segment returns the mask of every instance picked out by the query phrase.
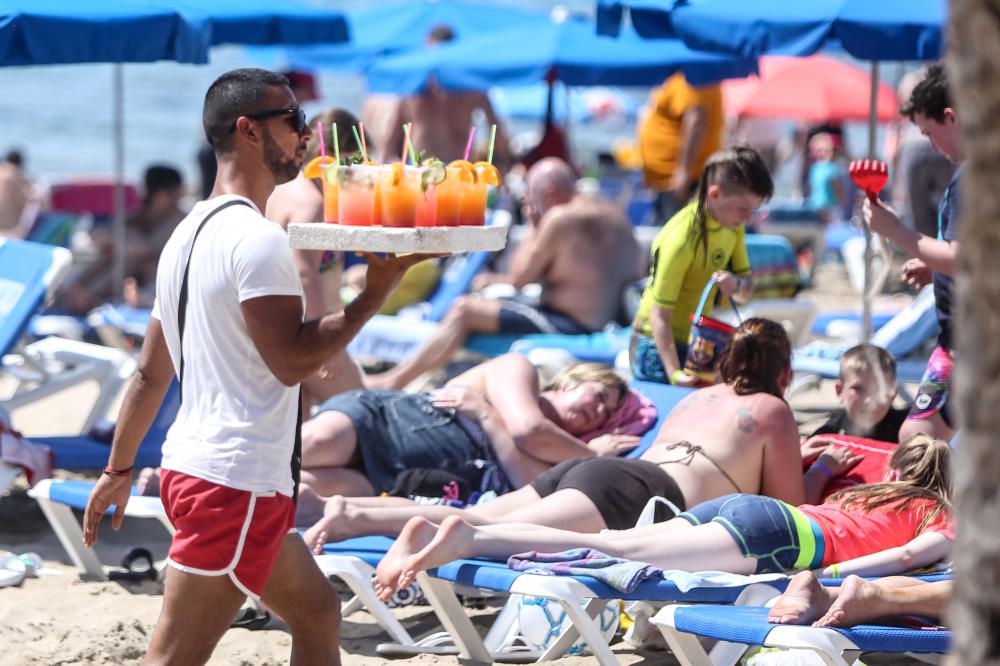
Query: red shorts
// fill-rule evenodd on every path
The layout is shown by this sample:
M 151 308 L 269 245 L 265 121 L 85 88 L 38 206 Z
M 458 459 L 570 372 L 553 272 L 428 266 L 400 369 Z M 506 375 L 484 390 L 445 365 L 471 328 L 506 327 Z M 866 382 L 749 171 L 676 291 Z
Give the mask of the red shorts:
M 276 493 L 258 493 L 230 488 L 175 471 L 163 470 L 161 477 L 161 497 L 167 516 L 176 530 L 168 555 L 169 564 L 182 571 L 209 576 L 228 575 L 239 589 L 253 598 L 259 598 L 278 556 L 284 538 L 294 526 L 294 505 L 290 497 Z

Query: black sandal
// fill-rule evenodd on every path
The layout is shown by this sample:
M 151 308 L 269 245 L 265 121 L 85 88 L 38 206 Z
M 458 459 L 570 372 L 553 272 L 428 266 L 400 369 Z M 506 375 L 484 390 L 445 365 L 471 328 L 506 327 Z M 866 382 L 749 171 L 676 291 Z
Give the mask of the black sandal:
M 108 578 L 113 581 L 122 581 L 139 582 L 147 580 L 154 581 L 158 580 L 158 572 L 154 564 L 152 553 L 147 548 L 135 547 L 127 553 L 122 562 L 122 570 L 113 570 L 108 573 Z

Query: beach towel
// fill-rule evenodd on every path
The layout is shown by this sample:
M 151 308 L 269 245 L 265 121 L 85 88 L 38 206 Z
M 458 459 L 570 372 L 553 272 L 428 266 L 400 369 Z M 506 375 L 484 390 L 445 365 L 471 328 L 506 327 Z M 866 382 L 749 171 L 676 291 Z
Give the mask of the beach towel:
M 0 412 L 0 458 L 3 462 L 23 468 L 27 477 L 28 483 L 32 486 L 39 481 L 51 477 L 53 465 L 51 449 L 47 446 L 29 441 L 11 427 L 4 412 Z
M 657 411 L 653 402 L 641 394 L 630 389 L 627 397 L 623 403 L 609 418 L 602 427 L 583 435 L 581 439 L 588 442 L 596 437 L 606 434 L 620 434 L 640 436 L 647 432 L 655 423 L 657 416 Z
M 531 551 L 511 556 L 506 564 L 513 570 L 550 575 L 588 576 L 600 581 L 618 591 L 630 594 L 644 579 L 662 577 L 662 570 L 650 564 L 621 558 L 616 558 L 592 549 L 578 548 L 556 553 L 542 553 Z

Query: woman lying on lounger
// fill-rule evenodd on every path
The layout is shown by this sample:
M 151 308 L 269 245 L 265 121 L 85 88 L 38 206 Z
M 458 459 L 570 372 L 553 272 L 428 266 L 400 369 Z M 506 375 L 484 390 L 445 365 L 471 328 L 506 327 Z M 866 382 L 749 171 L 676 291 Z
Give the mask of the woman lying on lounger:
M 796 505 L 806 501 L 796 423 L 791 410 L 781 397 L 791 376 L 789 339 L 780 323 L 752 317 L 738 328 L 720 367 L 724 383 L 690 393 L 667 417 L 654 443 L 639 459 L 603 458 L 576 459 L 553 466 L 527 486 L 489 502 L 464 509 L 446 506 L 400 505 L 391 498 L 331 498 L 326 501 L 323 518 L 306 533 L 307 544 L 318 550 L 327 541 L 367 534 L 397 535 L 410 517 L 420 516 L 439 522 L 449 515 L 460 515 L 469 523 L 523 522 L 588 532 L 632 527 L 651 496 L 667 497 L 679 510 L 733 492 L 769 495 Z M 821 458 L 824 467 L 839 472 L 844 464 L 832 451 Z M 822 473 L 808 473 L 805 478 L 820 491 L 828 478 Z M 664 520 L 675 514 L 662 504 L 655 519 Z
M 697 506 L 666 523 L 612 533 L 585 534 L 550 528 L 509 523 L 475 527 L 457 516 L 448 517 L 438 526 L 423 518 L 411 519 L 377 569 L 375 591 L 385 600 L 399 587 L 409 585 L 417 572 L 457 559 L 469 557 L 505 558 L 527 551 L 557 552 L 580 547 L 596 549 L 611 556 L 647 562 L 664 569 L 694 571 L 717 570 L 740 574 L 785 572 L 821 568 L 823 576 L 866 575 L 891 575 L 928 565 L 947 556 L 954 534 L 948 499 L 950 495 L 949 449 L 948 443 L 919 434 L 899 446 L 890 460 L 885 483 L 856 486 L 836 493 L 823 506 L 803 505 L 797 508 L 772 498 L 738 494 L 728 495 Z
M 302 426 L 303 462 L 300 517 L 317 495 L 371 496 L 390 491 L 403 471 L 415 469 L 442 469 L 466 482 L 472 490 L 503 492 L 524 486 L 553 465 L 571 458 L 618 455 L 636 446 L 639 437 L 617 434 L 593 436 L 630 397 L 626 383 L 612 368 L 596 363 L 578 363 L 563 370 L 546 390 L 540 390 L 538 372 L 522 355 L 508 354 L 478 365 L 448 382 L 443 389 L 429 393 L 410 394 L 395 390 L 364 390 L 338 394 L 323 404 L 319 413 Z

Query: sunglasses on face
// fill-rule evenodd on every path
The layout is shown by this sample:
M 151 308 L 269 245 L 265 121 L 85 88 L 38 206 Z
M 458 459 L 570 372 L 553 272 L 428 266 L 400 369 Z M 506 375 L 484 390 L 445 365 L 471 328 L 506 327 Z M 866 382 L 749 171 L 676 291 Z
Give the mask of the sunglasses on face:
M 261 120 L 273 117 L 286 116 L 293 131 L 301 135 L 306 130 L 307 120 L 305 111 L 300 107 L 288 107 L 277 109 L 245 114 L 242 116 L 253 120 Z M 230 135 L 235 132 L 237 127 L 237 121 L 234 121 L 229 130 Z

